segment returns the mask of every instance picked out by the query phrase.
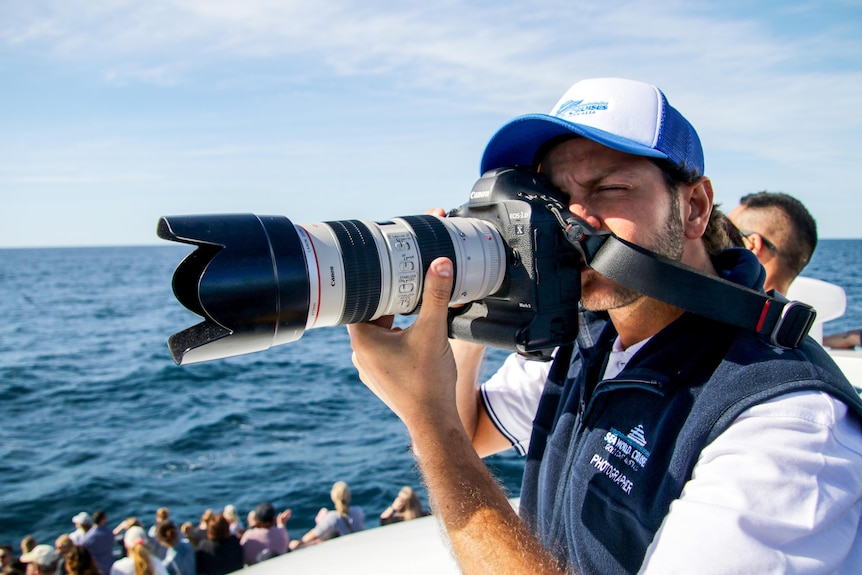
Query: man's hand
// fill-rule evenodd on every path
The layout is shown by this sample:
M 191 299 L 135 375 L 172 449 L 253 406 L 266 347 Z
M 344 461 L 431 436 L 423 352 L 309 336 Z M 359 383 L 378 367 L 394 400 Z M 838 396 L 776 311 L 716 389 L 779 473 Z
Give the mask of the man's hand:
M 458 418 L 455 397 L 456 366 L 448 338 L 448 308 L 453 280 L 453 264 L 446 258 L 438 258 L 432 262 L 426 276 L 421 309 L 414 324 L 405 330 L 391 328 L 393 319 L 390 315 L 370 323 L 347 325 L 353 349 L 353 361 L 363 382 L 400 417 L 410 430 L 421 423 L 448 417 Z
M 292 515 L 292 509 L 286 509 L 277 516 L 277 527 L 285 527 L 287 522 L 288 522 Z
M 479 458 L 462 424 L 456 405 L 456 365 L 448 338 L 448 305 L 452 283 L 453 267 L 450 259 L 438 258 L 432 262 L 425 280 L 422 306 L 414 325 L 404 330 L 392 329 L 392 318 L 382 318 L 374 323 L 348 325 L 354 351 L 353 362 L 359 370 L 362 381 L 402 419 L 411 435 L 415 455 L 427 486 L 434 511 L 444 527 L 463 573 L 560 574 L 561 570 L 519 519 L 493 477 Z

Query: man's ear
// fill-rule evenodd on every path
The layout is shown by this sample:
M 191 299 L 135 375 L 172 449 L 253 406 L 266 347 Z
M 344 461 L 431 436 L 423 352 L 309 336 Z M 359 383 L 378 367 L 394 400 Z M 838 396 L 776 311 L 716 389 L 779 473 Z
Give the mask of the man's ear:
M 744 238 L 747 248 L 751 251 L 760 259 L 762 254 L 767 248 L 763 241 L 762 236 L 758 233 L 752 233 Z
M 682 187 L 681 192 L 680 203 L 683 213 L 683 223 L 686 239 L 697 239 L 702 237 L 706 230 L 713 206 L 714 194 L 710 179 L 702 177 L 698 182 L 692 185 Z

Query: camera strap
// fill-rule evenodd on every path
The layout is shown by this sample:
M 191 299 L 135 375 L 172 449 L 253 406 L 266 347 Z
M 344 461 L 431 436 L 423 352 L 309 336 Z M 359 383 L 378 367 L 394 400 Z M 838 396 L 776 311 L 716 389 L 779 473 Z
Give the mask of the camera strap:
M 550 198 L 546 205 L 560 223 L 568 240 L 582 255 L 587 266 L 617 283 L 652 298 L 716 321 L 754 331 L 776 346 L 787 349 L 799 347 L 814 321 L 816 313 L 812 307 L 802 302 L 790 301 L 778 292 L 763 293 L 703 272 L 650 251 L 617 237 L 611 233 L 598 231 Z

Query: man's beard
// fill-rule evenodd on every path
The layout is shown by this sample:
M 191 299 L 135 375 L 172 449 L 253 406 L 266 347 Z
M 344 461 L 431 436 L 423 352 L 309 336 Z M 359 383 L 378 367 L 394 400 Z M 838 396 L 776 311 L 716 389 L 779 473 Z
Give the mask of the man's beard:
M 644 296 L 637 292 L 601 276 L 596 272 L 585 269 L 582 273 L 582 291 L 581 302 L 583 307 L 590 311 L 604 311 L 628 306 Z M 675 190 L 672 194 L 672 200 L 670 212 L 665 221 L 664 229 L 651 245 L 642 246 L 656 253 L 664 256 L 674 261 L 681 261 L 684 247 L 684 233 L 679 208 L 679 197 Z M 612 284 L 609 288 L 598 294 L 592 287 L 597 282 L 608 283 Z

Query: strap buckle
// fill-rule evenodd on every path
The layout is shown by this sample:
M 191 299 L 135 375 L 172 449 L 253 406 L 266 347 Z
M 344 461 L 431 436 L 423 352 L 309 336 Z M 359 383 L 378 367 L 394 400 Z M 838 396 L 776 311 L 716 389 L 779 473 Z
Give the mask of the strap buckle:
M 803 339 L 808 333 L 816 318 L 816 312 L 812 306 L 798 301 L 786 301 L 780 315 L 772 329 L 769 340 L 775 346 L 787 349 L 793 349 L 799 347 Z

